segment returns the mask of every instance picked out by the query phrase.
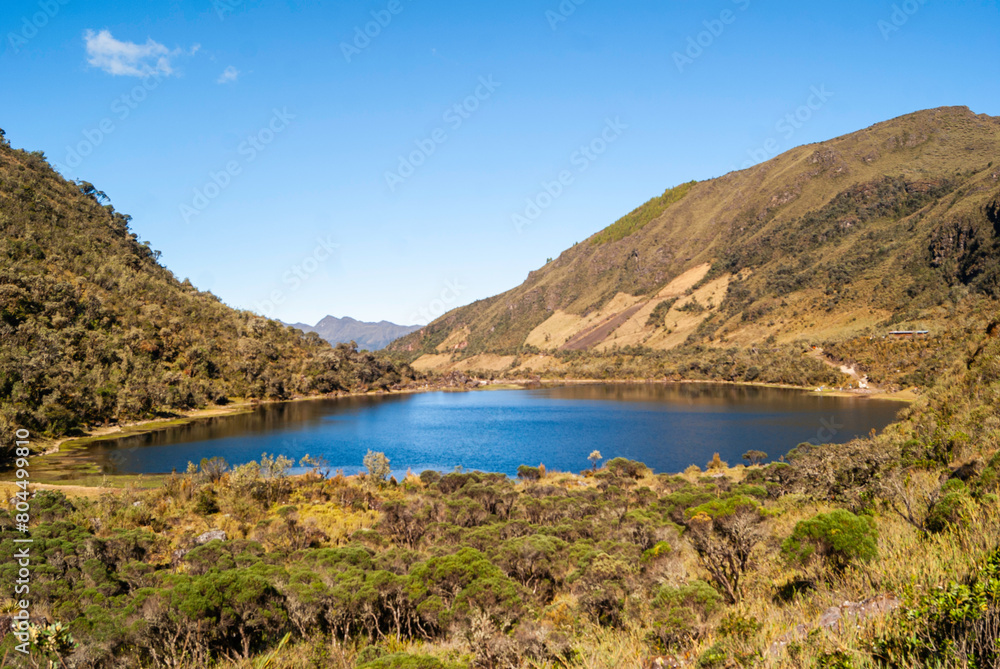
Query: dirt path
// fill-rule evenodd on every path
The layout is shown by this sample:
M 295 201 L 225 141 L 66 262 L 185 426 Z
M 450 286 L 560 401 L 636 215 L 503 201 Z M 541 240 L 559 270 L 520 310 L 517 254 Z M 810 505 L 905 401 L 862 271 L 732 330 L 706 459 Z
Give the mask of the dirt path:
M 878 388 L 868 382 L 867 376 L 860 375 L 853 366 L 848 366 L 832 361 L 827 357 L 822 349 L 817 347 L 812 350 L 809 355 L 826 365 L 833 368 L 854 379 L 856 388 L 873 392 L 880 392 Z

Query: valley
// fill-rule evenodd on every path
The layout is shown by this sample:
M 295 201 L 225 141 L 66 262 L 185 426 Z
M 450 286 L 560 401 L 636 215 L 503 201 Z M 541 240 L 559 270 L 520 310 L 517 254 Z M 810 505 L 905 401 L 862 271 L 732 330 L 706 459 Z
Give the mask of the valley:
M 912 113 L 821 144 L 799 147 L 746 170 L 672 188 L 566 251 L 505 293 L 462 306 L 408 333 L 375 323 L 370 350 L 310 333 L 229 305 L 170 272 L 93 184 L 63 179 L 40 154 L 0 145 L 0 421 L 8 470 L 0 512 L 0 578 L 12 583 L 20 574 L 14 539 L 29 537 L 35 552 L 30 620 L 32 666 L 425 669 L 563 667 L 970 667 L 995 665 L 1000 567 L 1000 325 L 1000 174 L 992 163 L 1000 148 L 1000 120 L 957 106 Z M 9 632 L 0 641 L 3 658 L 15 657 L 19 636 Z M 36 452 L 29 458 L 16 452 L 26 432 Z M 15 481 L 30 474 L 30 494 Z

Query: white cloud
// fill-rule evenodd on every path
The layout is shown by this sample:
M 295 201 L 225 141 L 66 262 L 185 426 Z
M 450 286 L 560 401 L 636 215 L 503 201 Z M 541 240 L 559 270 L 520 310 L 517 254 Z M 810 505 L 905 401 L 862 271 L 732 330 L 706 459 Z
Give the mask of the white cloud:
M 170 60 L 183 52 L 179 49 L 171 50 L 149 38 L 144 45 L 116 40 L 106 28 L 97 33 L 88 29 L 84 35 L 87 55 L 89 64 L 113 75 L 144 77 L 153 75 L 168 76 L 175 73 Z M 195 46 L 190 53 L 195 53 L 199 47 Z
M 231 65 L 226 67 L 223 72 L 216 81 L 216 83 L 223 84 L 237 81 L 241 73 L 238 69 Z

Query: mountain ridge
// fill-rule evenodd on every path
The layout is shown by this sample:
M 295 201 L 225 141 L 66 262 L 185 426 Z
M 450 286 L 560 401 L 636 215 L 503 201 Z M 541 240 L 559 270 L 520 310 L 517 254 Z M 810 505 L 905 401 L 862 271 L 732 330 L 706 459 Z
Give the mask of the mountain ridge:
M 1000 171 L 992 162 L 1000 152 L 1000 118 L 974 113 L 965 107 L 944 107 L 907 114 L 831 140 L 797 147 L 758 165 L 709 180 L 673 188 L 561 254 L 511 290 L 452 311 L 389 346 L 420 369 L 560 374 L 571 351 L 605 356 L 623 350 L 681 352 L 695 346 L 747 348 L 771 340 L 782 346 L 812 340 L 828 341 L 881 333 L 890 324 L 921 329 L 944 324 L 949 303 L 967 293 L 996 297 L 1000 290 L 1000 223 Z
M 322 338 L 332 344 L 356 342 L 360 349 L 373 351 L 383 349 L 393 341 L 419 329 L 420 325 L 400 325 L 384 320 L 377 322 L 361 321 L 347 316 L 339 318 L 328 314 L 314 325 L 302 323 L 285 324 L 306 332 L 315 332 Z
M 393 387 L 412 379 L 409 368 L 344 345 L 332 347 L 317 336 L 290 329 L 273 320 L 226 306 L 213 294 L 197 290 L 188 280 L 181 281 L 159 262 L 159 254 L 130 229 L 131 217 L 116 211 L 105 194 L 88 182 L 68 182 L 50 166 L 42 153 L 11 148 L 0 129 L 0 334 L 4 343 L 0 350 L 0 456 L 9 455 L 16 427 L 28 430 L 39 440 L 77 433 L 89 426 L 151 418 L 240 398 L 281 400 L 298 396 Z

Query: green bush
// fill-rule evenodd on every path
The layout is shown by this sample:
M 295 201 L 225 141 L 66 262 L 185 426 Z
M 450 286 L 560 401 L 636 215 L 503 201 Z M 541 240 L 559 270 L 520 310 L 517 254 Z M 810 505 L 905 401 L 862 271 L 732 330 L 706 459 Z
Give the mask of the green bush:
M 697 580 L 677 588 L 662 586 L 650 605 L 652 611 L 654 636 L 664 649 L 677 648 L 684 646 L 692 640 L 701 638 L 707 630 L 706 623 L 710 616 L 722 608 L 724 600 L 712 586 L 702 580 Z
M 875 658 L 885 666 L 945 666 L 996 667 L 1000 661 L 1000 627 L 997 622 L 1000 609 L 1000 551 L 996 551 L 986 561 L 982 569 L 962 582 L 953 581 L 930 591 L 918 591 L 909 587 L 904 594 L 906 605 L 893 619 L 889 630 L 878 637 L 873 646 Z
M 651 470 L 643 463 L 620 457 L 616 457 L 606 463 L 605 469 L 614 475 L 636 479 L 642 478 Z
M 434 470 L 424 470 L 419 476 L 420 480 L 426 485 L 431 485 L 440 481 L 441 479 L 441 474 Z
M 812 518 L 798 523 L 790 537 L 783 542 L 782 550 L 788 558 L 804 564 L 815 554 L 821 557 L 835 570 L 842 570 L 852 563 L 858 561 L 864 562 L 869 561 L 877 555 L 877 540 L 878 534 L 873 519 L 867 516 L 858 516 L 841 508 L 825 514 L 818 514 Z
M 930 509 L 925 524 L 928 531 L 933 532 L 940 532 L 952 525 L 965 525 L 974 503 L 967 486 L 964 482 L 958 479 L 953 479 L 948 481 L 942 486 L 939 499 Z
M 517 470 L 517 475 L 519 479 L 526 481 L 538 481 L 541 477 L 541 472 L 539 468 L 525 465 L 520 465 Z

